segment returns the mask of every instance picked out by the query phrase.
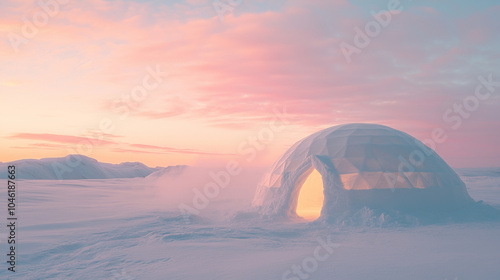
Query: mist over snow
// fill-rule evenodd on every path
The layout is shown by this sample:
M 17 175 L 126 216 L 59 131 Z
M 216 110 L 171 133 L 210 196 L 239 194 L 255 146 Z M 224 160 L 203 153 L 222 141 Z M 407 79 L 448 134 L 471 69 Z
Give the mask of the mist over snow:
M 187 215 L 189 219 L 205 213 L 219 212 L 218 214 L 212 217 L 217 219 L 231 216 L 237 214 L 237 210 L 246 211 L 252 211 L 251 206 L 251 199 L 255 192 L 256 187 L 260 181 L 265 168 L 255 167 L 246 167 L 238 166 L 237 175 L 231 175 L 225 166 L 204 167 L 178 166 L 176 167 L 168 167 L 153 173 L 145 178 L 145 182 L 154 186 L 153 191 L 158 203 L 165 209 L 174 210 Z

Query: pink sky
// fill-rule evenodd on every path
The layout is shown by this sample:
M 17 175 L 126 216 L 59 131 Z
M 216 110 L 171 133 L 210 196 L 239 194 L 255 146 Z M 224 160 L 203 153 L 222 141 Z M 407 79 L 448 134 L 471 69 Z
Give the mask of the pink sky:
M 448 1 L 454 8 L 446 8 L 431 1 L 400 1 L 401 12 L 392 11 L 391 22 L 348 62 L 339 47 L 343 42 L 353 44 L 356 26 L 362 29 L 373 20 L 370 12 L 385 9 L 390 1 L 376 1 L 369 5 L 347 0 L 279 1 L 248 1 L 236 6 L 220 20 L 210 1 L 196 0 L 180 1 L 105 1 L 46 0 L 41 3 L 56 3 L 45 12 L 37 1 L 17 0 L 0 3 L 0 89 L 0 162 L 20 159 L 64 156 L 78 151 L 104 162 L 141 161 L 148 165 L 201 164 L 244 156 L 238 149 L 267 129 L 276 109 L 287 111 L 286 125 L 282 127 L 249 164 L 268 165 L 295 142 L 315 131 L 334 125 L 353 122 L 379 123 L 404 131 L 421 140 L 430 138 L 434 130 L 443 128 L 447 140 L 436 145 L 436 151 L 454 167 L 500 166 L 500 85 L 494 86 L 488 97 L 466 106 L 473 109 L 462 114 L 454 111 L 454 104 L 463 104 L 464 100 L 474 102 L 475 89 L 481 85 L 480 76 L 500 82 L 500 19 L 500 7 L 485 1 L 479 4 Z M 132 92 L 145 82 L 151 87 L 142 98 L 132 99 Z M 25 21 L 32 23 L 34 17 L 47 22 L 26 33 Z M 150 73 L 156 71 L 167 73 L 156 79 Z M 481 92 L 488 93 L 487 87 L 482 86 Z

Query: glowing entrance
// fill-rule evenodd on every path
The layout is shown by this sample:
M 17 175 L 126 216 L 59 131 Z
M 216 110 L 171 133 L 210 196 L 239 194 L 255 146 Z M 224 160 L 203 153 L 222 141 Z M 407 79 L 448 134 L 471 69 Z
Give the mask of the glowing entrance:
M 308 177 L 300 189 L 297 203 L 296 214 L 301 217 L 310 220 L 314 220 L 319 218 L 323 204 L 324 198 L 322 177 L 320 173 L 315 169 L 314 169 Z

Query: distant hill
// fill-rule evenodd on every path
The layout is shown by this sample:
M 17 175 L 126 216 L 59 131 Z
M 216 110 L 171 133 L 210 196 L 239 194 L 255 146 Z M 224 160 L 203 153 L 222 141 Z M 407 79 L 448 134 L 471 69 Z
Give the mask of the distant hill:
M 7 179 L 7 166 L 12 165 L 16 165 L 16 179 L 29 179 L 52 180 L 62 179 L 66 180 L 79 179 L 101 179 L 124 178 L 145 177 L 156 171 L 163 169 L 162 167 L 151 168 L 139 162 L 126 162 L 118 164 L 102 163 L 92 158 L 81 155 L 67 155 L 69 156 L 59 158 L 25 159 L 4 163 L 0 163 L 0 179 Z
M 175 166 L 170 166 L 162 168 L 158 168 L 158 170 L 152 173 L 147 176 L 148 179 L 156 179 L 164 177 L 174 177 L 180 175 L 185 169 L 189 167 L 186 165 L 177 165 Z

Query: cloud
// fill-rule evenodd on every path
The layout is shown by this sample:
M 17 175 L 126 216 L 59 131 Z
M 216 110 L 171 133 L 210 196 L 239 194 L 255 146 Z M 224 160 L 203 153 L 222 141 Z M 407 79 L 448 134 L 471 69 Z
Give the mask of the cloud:
M 53 134 L 43 133 L 18 133 L 8 137 L 7 138 L 11 139 L 30 140 L 45 141 L 66 144 L 78 144 L 84 142 L 90 142 L 96 146 L 100 146 L 116 144 L 116 142 L 103 139 L 92 138 L 76 136 L 66 135 Z
M 42 149 L 49 150 L 57 150 L 61 149 L 65 147 L 65 145 L 58 144 L 42 143 L 33 143 L 26 146 L 15 146 L 10 148 L 21 149 L 33 149 L 38 150 Z
M 20 133 L 16 134 L 8 137 L 9 139 L 22 140 L 31 140 L 52 142 L 60 144 L 40 143 L 32 143 L 23 147 L 19 146 L 14 148 L 26 148 L 30 149 L 34 148 L 47 149 L 58 149 L 66 147 L 68 144 L 75 145 L 84 142 L 89 142 L 96 146 L 104 146 L 113 145 L 115 152 L 151 153 L 158 153 L 169 154 L 173 153 L 182 154 L 207 155 L 222 156 L 232 156 L 236 154 L 216 153 L 207 152 L 193 149 L 184 149 L 160 146 L 141 144 L 132 144 L 101 139 L 66 135 L 52 134 Z M 103 135 L 109 138 L 116 138 L 121 136 L 109 134 L 105 134 Z
M 188 149 L 181 149 L 168 147 L 151 145 L 141 144 L 130 144 L 129 146 L 131 147 L 141 149 L 139 150 L 126 150 L 141 153 L 143 152 L 148 153 L 172 153 L 187 154 L 204 155 L 227 156 L 233 156 L 236 154 L 214 153 L 206 152 L 198 150 Z

